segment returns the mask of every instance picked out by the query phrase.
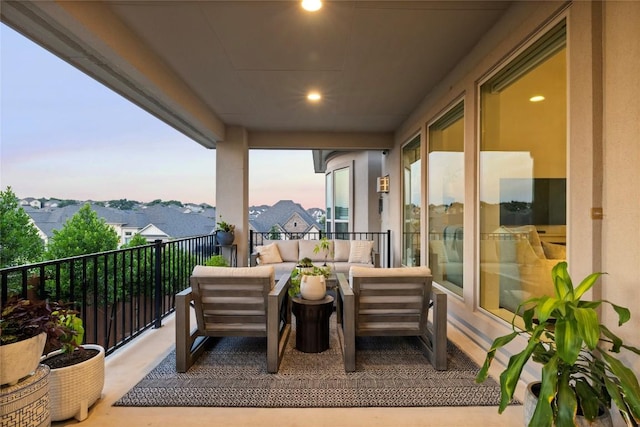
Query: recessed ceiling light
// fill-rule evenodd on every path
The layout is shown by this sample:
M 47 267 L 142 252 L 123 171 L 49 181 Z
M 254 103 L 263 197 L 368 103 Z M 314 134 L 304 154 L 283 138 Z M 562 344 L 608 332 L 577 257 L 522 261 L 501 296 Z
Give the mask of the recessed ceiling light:
M 318 10 L 322 7 L 322 3 L 321 0 L 302 0 L 302 7 L 306 10 L 312 12 L 314 12 Z
M 321 94 L 318 92 L 313 91 L 308 93 L 307 98 L 309 100 L 315 102 L 319 101 L 321 98 Z
M 540 102 L 546 99 L 545 98 L 545 97 L 541 95 L 537 95 L 532 97 L 529 99 L 531 102 Z

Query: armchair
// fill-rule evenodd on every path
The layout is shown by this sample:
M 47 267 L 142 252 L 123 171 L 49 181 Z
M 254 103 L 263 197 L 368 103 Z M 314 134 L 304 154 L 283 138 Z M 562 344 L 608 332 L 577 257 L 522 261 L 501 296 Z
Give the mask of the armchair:
M 425 267 L 378 269 L 351 267 L 349 283 L 344 274 L 338 272 L 337 312 L 338 334 L 344 358 L 345 372 L 355 371 L 356 361 L 356 336 L 416 336 L 421 344 L 423 352 L 431 364 L 438 370 L 447 370 L 447 347 L 447 305 L 446 294 L 432 287 L 431 270 Z M 433 321 L 430 329 L 427 321 L 431 302 L 433 302 Z
M 276 285 L 274 268 L 269 266 L 253 267 L 217 267 L 195 266 L 190 279 L 191 286 L 176 295 L 176 368 L 178 372 L 186 372 L 201 354 L 208 337 L 243 336 L 267 337 L 267 370 L 271 373 L 277 373 L 291 330 L 291 317 L 288 290 L 290 283 L 290 275 L 283 275 Z M 195 308 L 196 328 L 191 329 L 191 305 Z

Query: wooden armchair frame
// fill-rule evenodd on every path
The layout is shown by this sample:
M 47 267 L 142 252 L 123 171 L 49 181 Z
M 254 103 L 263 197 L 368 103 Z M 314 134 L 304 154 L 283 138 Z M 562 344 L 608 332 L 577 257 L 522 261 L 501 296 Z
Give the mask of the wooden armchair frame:
M 447 370 L 447 295 L 432 287 L 432 277 L 428 268 L 422 267 L 428 275 L 404 275 L 401 268 L 389 269 L 377 276 L 372 268 L 362 278 L 355 273 L 350 286 L 344 274 L 337 274 L 338 286 L 336 307 L 339 339 L 344 359 L 345 372 L 353 372 L 356 368 L 356 349 L 355 340 L 356 336 L 415 336 L 419 339 L 424 354 L 436 370 Z M 432 302 L 433 318 L 430 326 L 428 322 L 428 313 Z
M 277 373 L 291 330 L 291 315 L 288 291 L 290 284 L 290 274 L 283 275 L 272 289 L 273 275 L 273 267 L 250 267 L 228 268 L 196 266 L 190 280 L 191 287 L 184 290 L 176 295 L 176 368 L 178 372 L 186 372 L 203 352 L 206 341 L 211 337 L 242 336 L 267 337 L 267 370 L 271 373 Z M 197 325 L 192 330 L 191 323 L 191 306 L 195 311 Z M 216 272 L 206 269 L 218 269 Z

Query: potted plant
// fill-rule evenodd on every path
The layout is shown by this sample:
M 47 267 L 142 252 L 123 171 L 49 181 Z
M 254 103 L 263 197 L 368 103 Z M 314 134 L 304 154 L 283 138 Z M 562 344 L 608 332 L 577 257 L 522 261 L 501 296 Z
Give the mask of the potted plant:
M 302 273 L 303 272 L 312 270 L 314 266 L 311 259 L 308 257 L 304 257 L 298 261 L 297 268 L 298 272 Z
M 88 409 L 100 398 L 104 384 L 104 364 L 105 352 L 102 346 L 91 344 L 82 345 L 84 334 L 82 319 L 78 317 L 76 311 L 64 308 L 55 313 L 60 324 L 64 326 L 67 332 L 58 338 L 59 349 L 47 354 L 42 358 L 41 363 L 48 365 L 51 369 L 49 383 L 52 421 L 60 421 L 74 417 L 80 422 L 88 416 Z
M 300 294 L 302 298 L 310 300 L 319 300 L 324 298 L 326 294 L 326 277 L 328 277 L 330 270 L 328 267 L 318 267 L 314 266 L 300 272 Z
M 506 368 L 500 376 L 501 396 L 499 412 L 503 411 L 512 399 L 524 365 L 530 359 L 542 365 L 542 372 L 537 401 L 532 407 L 532 414 L 528 425 L 538 427 L 555 425 L 559 427 L 576 425 L 578 418 L 583 417 L 590 423 L 597 419 L 602 411 L 607 413 L 613 401 L 629 426 L 640 419 L 640 387 L 635 374 L 611 353 L 619 353 L 622 347 L 640 355 L 640 349 L 624 344 L 622 340 L 600 322 L 596 310 L 603 303 L 609 304 L 618 315 L 620 326 L 630 319 L 629 309 L 602 300 L 590 301 L 581 299 L 603 273 L 591 273 L 575 289 L 568 272 L 566 262 L 560 262 L 551 270 L 556 296 L 544 296 L 524 301 L 518 308 L 517 313 L 524 307 L 522 317 L 524 329 L 515 327 L 515 315 L 512 324 L 513 332 L 496 339 L 489 350 L 484 364 L 477 376 L 476 381 L 481 382 L 487 378 L 488 370 L 497 350 L 521 335 L 528 337 L 527 345 L 521 352 L 512 356 Z
M 229 265 L 226 259 L 221 255 L 212 255 L 211 257 L 206 260 L 204 265 L 206 266 L 223 267 L 228 267 Z
M 54 311 L 59 307 L 57 303 L 50 303 L 46 301 L 33 301 L 15 297 L 11 297 L 2 308 L 0 319 L 0 384 L 15 384 L 21 379 L 34 372 L 38 366 L 47 342 L 53 342 L 66 332 L 63 325 L 60 325 Z
M 235 225 L 227 223 L 226 221 L 222 220 L 222 216 L 220 216 L 220 221 L 217 222 L 216 229 L 216 240 L 219 245 L 226 246 L 230 245 L 234 242 L 234 237 Z

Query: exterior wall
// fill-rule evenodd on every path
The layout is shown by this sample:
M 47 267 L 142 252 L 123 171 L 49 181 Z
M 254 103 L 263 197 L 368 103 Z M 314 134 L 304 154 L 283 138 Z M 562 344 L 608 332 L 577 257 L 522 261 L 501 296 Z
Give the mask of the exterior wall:
M 640 65 L 640 2 L 522 2 L 514 4 L 468 55 L 422 103 L 396 133 L 395 145 L 383 161 L 382 174 L 390 173 L 391 185 L 388 201 L 394 208 L 384 210 L 381 225 L 394 230 L 394 265 L 399 265 L 402 204 L 401 146 L 418 132 L 422 133 L 423 149 L 426 154 L 426 125 L 462 96 L 465 103 L 465 261 L 463 298 L 449 293 L 449 320 L 461 331 L 486 349 L 494 338 L 511 330 L 507 323 L 479 308 L 479 281 L 477 264 L 478 204 L 477 192 L 478 156 L 478 83 L 540 31 L 565 16 L 567 20 L 568 72 L 569 87 L 568 104 L 568 214 L 567 223 L 568 259 L 572 275 L 579 280 L 592 271 L 608 271 L 608 275 L 592 293 L 632 309 L 632 326 L 627 325 L 618 331 L 631 345 L 640 346 L 640 339 L 636 331 L 640 326 L 639 295 L 636 289 L 640 272 L 640 239 L 640 214 L 637 202 L 640 198 L 640 145 L 637 137 L 640 133 L 640 89 L 637 76 Z M 506 363 L 513 350 L 521 348 L 522 342 L 517 342 L 495 357 L 499 363 Z M 526 367 L 523 379 L 527 382 L 539 376 L 539 365 Z M 615 314 L 607 308 L 603 318 L 610 328 L 617 329 Z M 590 208 L 604 206 L 604 221 L 592 219 Z M 423 212 L 427 210 L 426 183 L 422 188 Z M 423 248 L 427 247 L 426 230 L 423 222 Z M 635 370 L 640 373 L 640 362 L 636 362 Z M 427 163 L 423 163 L 424 182 Z
M 607 2 L 603 4 L 604 76 L 604 142 L 603 163 L 604 167 L 603 198 L 604 218 L 602 222 L 602 271 L 609 272 L 603 279 L 602 294 L 603 298 L 630 308 L 632 315 L 630 322 L 618 331 L 621 337 L 636 346 L 640 346 L 640 291 L 640 191 L 640 82 L 638 78 L 640 64 L 640 2 Z M 607 308 L 603 314 L 606 324 L 615 330 L 617 319 L 613 310 Z M 636 374 L 640 374 L 640 358 L 627 353 L 623 359 L 635 362 L 634 369 Z
M 284 226 L 285 231 L 292 232 L 302 232 L 306 231 L 310 224 L 306 223 L 296 212 L 286 223 Z
M 386 230 L 386 228 L 381 228 L 381 216 L 378 211 L 378 204 L 379 196 L 376 190 L 376 178 L 382 175 L 381 166 L 382 151 L 370 151 L 350 152 L 333 155 L 327 162 L 327 172 L 349 166 L 351 174 L 351 194 L 350 231 L 360 232 Z

